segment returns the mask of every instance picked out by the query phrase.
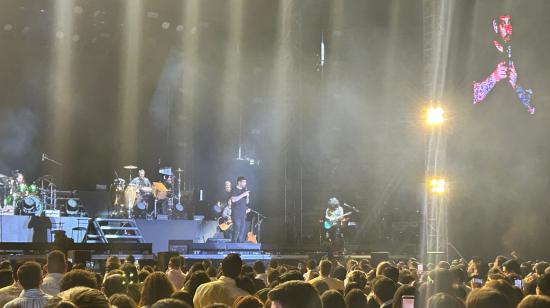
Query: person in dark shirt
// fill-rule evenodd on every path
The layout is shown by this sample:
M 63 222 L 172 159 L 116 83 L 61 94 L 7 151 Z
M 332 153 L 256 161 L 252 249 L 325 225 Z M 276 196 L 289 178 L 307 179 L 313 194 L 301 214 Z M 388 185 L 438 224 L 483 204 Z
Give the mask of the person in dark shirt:
M 245 242 L 246 236 L 246 215 L 250 210 L 247 205 L 249 204 L 250 200 L 250 193 L 246 187 L 247 181 L 245 177 L 239 176 L 237 179 L 237 183 L 235 187 L 231 192 L 231 216 L 233 223 L 232 242 Z
M 232 186 L 231 181 L 227 180 L 225 181 L 224 182 L 224 190 L 222 191 L 218 194 L 215 206 L 217 207 L 217 211 L 222 212 L 225 208 L 229 207 L 229 212 L 230 210 L 231 201 L 232 195 Z
M 232 239 L 233 227 L 231 217 L 231 196 L 232 185 L 230 181 L 226 180 L 224 183 L 224 189 L 219 195 L 217 202 L 214 206 L 214 210 L 216 213 L 222 215 L 218 219 L 218 225 L 216 236 L 217 238 Z
M 48 235 L 47 237 L 48 229 L 52 229 L 52 224 L 50 218 L 45 216 L 45 211 L 42 211 L 39 216 L 32 216 L 28 224 L 28 228 L 33 230 L 33 234 L 32 243 L 48 243 Z

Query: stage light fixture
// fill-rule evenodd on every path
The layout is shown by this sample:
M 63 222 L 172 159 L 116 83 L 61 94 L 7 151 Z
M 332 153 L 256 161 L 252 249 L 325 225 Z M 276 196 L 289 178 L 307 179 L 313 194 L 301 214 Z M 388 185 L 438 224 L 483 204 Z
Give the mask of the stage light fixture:
M 67 215 L 72 216 L 77 215 L 78 213 L 78 203 L 76 199 L 71 198 L 66 201 L 66 211 Z
M 430 107 L 427 112 L 427 122 L 429 125 L 433 125 L 440 124 L 444 121 L 444 111 L 442 107 Z
M 445 193 L 446 191 L 446 183 L 445 179 L 441 178 L 433 178 L 430 183 L 430 185 L 432 193 Z

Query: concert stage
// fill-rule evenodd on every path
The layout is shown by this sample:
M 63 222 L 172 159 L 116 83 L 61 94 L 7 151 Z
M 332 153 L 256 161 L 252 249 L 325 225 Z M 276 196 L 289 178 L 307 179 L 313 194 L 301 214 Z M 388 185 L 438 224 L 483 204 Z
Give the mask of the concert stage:
M 214 237 L 217 225 L 217 221 L 193 220 L 149 220 L 137 219 L 136 223 L 143 236 L 144 242 L 152 244 L 153 253 L 164 251 L 168 251 L 168 244 L 169 240 L 183 240 L 192 241 L 196 243 L 203 243 L 209 238 Z M 33 230 L 27 227 L 32 216 L 4 215 L 0 215 L 0 242 L 7 243 L 19 243 L 32 242 Z M 63 230 L 69 238 L 73 239 L 75 243 L 80 243 L 84 238 L 89 218 L 85 217 L 50 217 L 52 224 L 52 228 L 48 234 L 49 243 L 53 241 L 53 232 L 57 230 Z
M 44 259 L 47 252 L 53 249 L 60 249 L 68 252 L 72 259 L 89 261 L 100 269 L 105 259 L 112 254 L 123 258 L 131 254 L 137 259 L 146 262 L 153 262 L 155 253 L 168 252 L 180 254 L 192 263 L 204 260 L 210 260 L 216 263 L 221 261 L 229 252 L 239 253 L 245 262 L 278 260 L 290 264 L 296 264 L 310 258 L 320 258 L 328 252 L 314 243 L 304 243 L 298 246 L 292 245 L 277 245 L 246 243 L 230 243 L 223 239 L 208 240 L 216 236 L 217 222 L 204 220 L 135 220 L 135 224 L 143 237 L 143 243 L 118 243 L 114 242 L 98 243 L 82 242 L 86 237 L 87 224 L 92 218 L 80 217 L 50 217 L 53 226 L 48 235 L 49 243 L 32 243 L 33 230 L 27 227 L 32 216 L 0 215 L 0 260 L 13 259 L 24 260 L 37 257 Z M 369 258 L 373 260 L 393 259 L 402 260 L 409 258 L 404 255 L 391 255 L 387 252 L 379 252 L 365 251 L 363 247 L 349 247 L 348 251 L 343 254 L 335 254 L 344 257 L 350 257 L 356 259 Z M 57 230 L 64 230 L 68 237 L 73 238 L 74 243 L 52 243 L 53 233 Z M 97 218 L 96 222 L 101 220 L 106 218 Z

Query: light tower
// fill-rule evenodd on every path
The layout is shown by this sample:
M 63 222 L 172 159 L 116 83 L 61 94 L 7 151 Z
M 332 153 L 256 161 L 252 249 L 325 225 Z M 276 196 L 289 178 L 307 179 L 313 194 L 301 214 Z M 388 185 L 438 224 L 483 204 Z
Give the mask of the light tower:
M 435 104 L 431 101 L 426 112 L 426 122 L 428 126 L 426 150 L 425 153 L 425 177 L 426 175 L 423 211 L 423 235 L 421 251 L 422 251 L 422 258 L 425 263 L 435 263 L 447 259 L 448 231 L 447 233 L 448 216 L 447 212 L 449 189 L 449 181 L 444 177 L 446 129 L 445 126 L 446 121 L 445 112 L 440 103 Z
M 444 177 L 447 173 L 446 166 L 446 144 L 448 129 L 448 115 L 449 111 L 448 104 L 444 104 L 443 94 L 445 85 L 445 79 L 449 53 L 450 37 L 450 30 L 454 1 L 448 0 L 423 0 L 423 56 L 424 68 L 423 72 L 424 96 L 427 102 L 426 117 L 425 170 L 425 186 L 423 204 L 423 232 L 420 257 L 424 263 L 436 263 L 441 260 L 446 260 L 448 256 L 448 230 L 447 226 L 448 220 L 448 201 L 451 194 L 449 190 L 449 179 Z

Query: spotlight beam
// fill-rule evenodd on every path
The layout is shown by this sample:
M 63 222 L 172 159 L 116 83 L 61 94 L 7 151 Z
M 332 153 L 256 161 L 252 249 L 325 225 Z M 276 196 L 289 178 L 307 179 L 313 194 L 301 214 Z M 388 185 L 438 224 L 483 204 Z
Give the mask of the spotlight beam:
M 73 92 L 72 73 L 71 68 L 73 60 L 72 43 L 71 38 L 73 34 L 74 21 L 73 10 L 74 0 L 55 1 L 55 12 L 54 18 L 55 22 L 51 36 L 54 43 L 52 48 L 53 62 L 53 91 L 50 95 L 50 109 L 52 122 L 49 125 L 52 136 L 55 136 L 55 143 L 51 141 L 52 147 L 47 151 L 57 158 L 58 156 L 61 161 L 65 161 L 68 148 L 70 144 L 71 132 L 70 125 L 72 120 L 73 106 Z
M 135 163 L 137 159 L 138 137 L 139 111 L 139 84 L 142 35 L 143 0 L 124 1 L 124 33 L 120 51 L 120 55 L 122 60 L 121 67 L 122 74 L 119 82 L 121 86 L 119 100 L 119 112 L 121 120 L 119 124 L 118 132 L 120 132 L 119 140 L 121 144 L 118 155 L 119 163 Z

